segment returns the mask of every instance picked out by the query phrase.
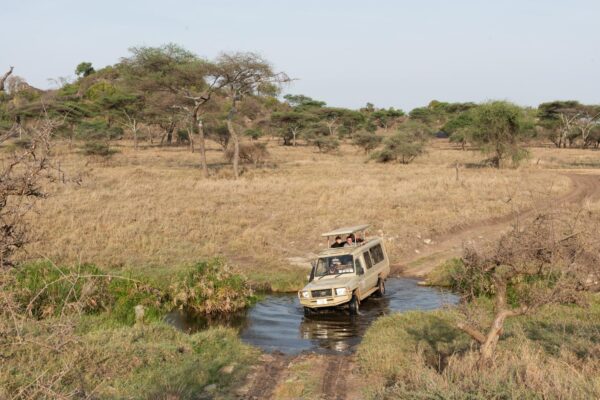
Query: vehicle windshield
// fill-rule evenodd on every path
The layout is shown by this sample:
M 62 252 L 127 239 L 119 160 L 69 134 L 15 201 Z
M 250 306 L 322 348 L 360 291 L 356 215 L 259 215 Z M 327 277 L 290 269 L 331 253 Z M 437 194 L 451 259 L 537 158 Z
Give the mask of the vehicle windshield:
M 354 273 L 354 264 L 352 255 L 342 255 L 338 256 L 324 257 L 318 259 L 315 271 L 315 277 L 320 277 L 328 275 L 334 275 L 350 273 Z

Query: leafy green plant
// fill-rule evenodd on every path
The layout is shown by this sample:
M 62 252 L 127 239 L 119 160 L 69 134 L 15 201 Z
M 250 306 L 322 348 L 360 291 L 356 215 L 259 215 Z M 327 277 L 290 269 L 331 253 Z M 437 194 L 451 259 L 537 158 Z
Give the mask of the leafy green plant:
M 234 273 L 222 260 L 216 259 L 208 262 L 200 262 L 194 265 L 178 280 L 170 288 L 174 305 L 184 309 L 188 309 L 201 314 L 215 314 L 233 312 L 245 308 L 255 301 L 254 293 L 242 276 Z

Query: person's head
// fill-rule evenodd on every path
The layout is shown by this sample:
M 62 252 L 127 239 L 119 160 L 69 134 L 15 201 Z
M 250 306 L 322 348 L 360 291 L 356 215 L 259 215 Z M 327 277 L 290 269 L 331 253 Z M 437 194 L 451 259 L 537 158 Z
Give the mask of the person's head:
M 342 240 L 341 236 L 336 236 L 335 238 L 335 242 L 337 243 L 341 243 L 342 241 Z
M 346 242 L 346 243 L 351 244 L 353 243 L 353 237 L 349 235 L 348 237 L 347 235 Z

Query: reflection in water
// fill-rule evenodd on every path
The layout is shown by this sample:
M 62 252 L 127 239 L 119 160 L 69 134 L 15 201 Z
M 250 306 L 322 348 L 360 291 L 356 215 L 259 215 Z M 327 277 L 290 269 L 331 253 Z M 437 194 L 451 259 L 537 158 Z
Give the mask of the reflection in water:
M 362 302 L 359 316 L 350 316 L 346 310 L 323 311 L 317 314 L 305 317 L 296 295 L 276 295 L 268 296 L 246 313 L 234 315 L 225 320 L 211 321 L 204 319 L 194 319 L 182 313 L 171 313 L 168 317 L 168 322 L 185 331 L 191 332 L 211 326 L 222 325 L 239 328 L 242 340 L 268 351 L 278 350 L 285 353 L 292 354 L 307 350 L 322 352 L 351 352 L 360 341 L 369 325 L 380 316 L 399 311 L 416 310 L 431 310 L 439 308 L 446 304 L 456 304 L 458 296 L 432 288 L 418 286 L 415 280 L 390 278 L 386 283 L 386 295 L 382 298 L 371 297 Z

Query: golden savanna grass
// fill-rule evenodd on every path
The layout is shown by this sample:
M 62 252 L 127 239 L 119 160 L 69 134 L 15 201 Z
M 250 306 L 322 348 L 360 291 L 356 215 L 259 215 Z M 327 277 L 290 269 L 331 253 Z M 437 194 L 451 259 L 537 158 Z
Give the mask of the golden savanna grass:
M 270 142 L 271 157 L 266 167 L 256 169 L 248 166 L 240 180 L 232 180 L 222 154 L 215 146 L 208 149 L 209 162 L 219 167 L 210 179 L 203 178 L 198 155 L 183 147 L 150 147 L 135 151 L 129 143 L 118 143 L 120 153 L 107 163 L 92 162 L 64 144 L 57 147 L 57 154 L 67 175 L 82 174 L 82 184 L 53 185 L 52 194 L 30 217 L 36 241 L 28 248 L 28 257 L 47 257 L 59 263 L 91 262 L 106 268 L 132 269 L 149 274 L 167 274 L 182 265 L 207 257 L 222 256 L 257 282 L 272 282 L 277 290 L 295 287 L 306 272 L 297 263 L 325 246 L 318 234 L 334 227 L 362 223 L 372 223 L 373 232 L 385 235 L 392 259 L 411 253 L 422 241 L 464 226 L 507 214 L 568 191 L 570 180 L 555 169 L 569 160 L 551 159 L 562 151 L 547 149 L 533 149 L 533 156 L 527 164 L 517 169 L 469 168 L 484 158 L 479 152 L 457 150 L 444 141 L 436 141 L 430 146 L 427 154 L 409 165 L 366 163 L 366 156 L 351 146 L 343 146 L 338 154 L 320 154 L 310 147 L 284 147 Z M 455 165 L 460 165 L 457 181 Z

